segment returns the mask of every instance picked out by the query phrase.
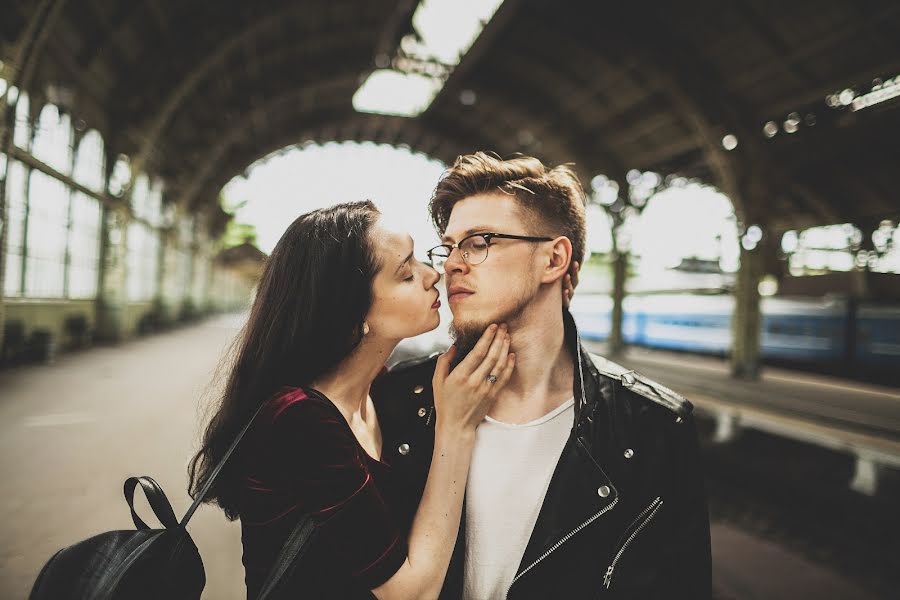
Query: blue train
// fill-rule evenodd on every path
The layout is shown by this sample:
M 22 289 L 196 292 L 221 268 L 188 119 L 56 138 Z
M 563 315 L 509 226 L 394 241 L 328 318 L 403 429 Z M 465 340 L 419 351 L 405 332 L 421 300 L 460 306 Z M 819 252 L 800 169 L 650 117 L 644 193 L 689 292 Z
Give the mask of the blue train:
M 878 380 L 900 381 L 900 305 L 858 303 L 842 297 L 770 297 L 762 299 L 762 327 L 761 350 L 763 360 L 824 368 L 831 372 L 852 375 L 879 375 Z M 656 348 L 726 356 L 731 343 L 731 319 L 735 299 L 730 295 L 655 294 L 629 297 L 624 301 L 623 336 L 626 343 Z M 572 302 L 571 310 L 585 339 L 602 340 L 609 337 L 612 303 L 608 295 L 576 295 Z

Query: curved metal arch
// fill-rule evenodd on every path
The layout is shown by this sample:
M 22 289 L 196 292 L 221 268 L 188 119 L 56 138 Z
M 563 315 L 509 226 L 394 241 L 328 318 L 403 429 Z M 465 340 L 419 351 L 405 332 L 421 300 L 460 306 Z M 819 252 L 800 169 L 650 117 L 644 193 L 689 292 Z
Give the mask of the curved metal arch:
M 697 122 L 704 137 L 708 160 L 722 182 L 720 186 L 732 202 L 739 219 L 745 223 L 766 221 L 765 208 L 752 199 L 766 198 L 773 193 L 790 187 L 809 204 L 825 216 L 834 212 L 810 187 L 791 180 L 770 155 L 759 132 L 748 126 L 755 116 L 740 100 L 726 93 L 725 86 L 707 66 L 704 58 L 688 49 L 658 17 L 647 19 L 642 25 L 652 27 L 648 33 L 657 39 L 666 41 L 667 52 L 656 51 L 652 53 L 644 47 L 639 51 L 664 72 L 669 72 L 678 84 L 673 90 L 675 97 L 689 108 L 687 114 Z M 739 138 L 742 150 L 735 155 L 725 152 L 720 142 L 721 135 L 727 132 L 735 134 Z M 765 173 L 768 179 L 761 178 L 759 173 Z
M 566 36 L 551 26 L 543 26 L 541 37 L 551 46 L 557 48 L 564 48 L 566 52 L 577 53 L 577 58 L 571 59 L 571 63 L 588 72 L 612 71 L 616 78 L 626 79 L 634 85 L 644 90 L 648 102 L 658 103 L 654 98 L 665 98 L 674 107 L 678 106 L 671 97 L 674 92 L 668 78 L 662 79 L 655 74 L 651 78 L 652 84 L 635 77 L 628 72 L 634 69 L 624 69 L 615 65 L 598 52 L 598 46 L 587 48 L 573 36 Z M 611 150 L 608 146 L 604 148 L 606 169 L 614 171 L 619 175 L 618 179 L 623 179 L 627 168 L 649 166 L 634 164 L 620 152 Z M 574 133 L 576 147 L 586 146 L 595 147 L 597 140 L 604 133 L 596 131 L 596 122 L 593 118 L 585 120 L 581 118 L 580 125 L 584 131 Z M 563 70 L 556 65 L 550 64 L 541 70 L 541 77 L 548 77 L 557 72 L 558 77 L 544 81 L 538 80 L 536 84 L 537 88 L 552 88 L 562 84 L 571 87 L 580 83 L 573 83 Z M 520 63 L 519 75 L 526 78 L 532 65 L 536 62 L 548 63 L 553 58 L 542 55 L 532 56 L 530 60 L 526 60 L 524 55 L 516 54 L 506 59 L 513 63 Z M 694 132 L 698 146 L 703 141 L 696 127 L 692 127 L 690 119 L 685 117 L 683 109 L 676 113 L 687 130 Z M 620 112 L 603 120 L 602 127 L 606 128 L 613 121 L 622 117 Z M 630 62 L 634 63 L 645 71 L 653 69 L 632 58 Z M 599 48 L 610 47 L 621 47 L 621 44 L 607 44 L 608 40 L 598 44 Z M 596 90 L 585 93 L 582 104 L 586 105 Z M 617 64 L 627 64 L 627 60 L 620 60 Z M 595 115 L 596 111 L 589 111 Z
M 340 88 L 348 85 L 348 77 L 335 79 L 315 86 L 307 86 L 281 95 L 268 101 L 255 109 L 248 115 L 236 122 L 234 126 L 216 141 L 210 140 L 201 163 L 190 169 L 192 174 L 188 183 L 181 191 L 177 201 L 179 205 L 189 204 L 193 196 L 211 174 L 226 153 L 242 136 L 247 136 L 259 120 L 258 115 L 271 114 L 276 107 L 285 103 L 300 100 L 297 107 L 302 106 L 304 97 L 317 98 L 317 108 L 325 106 L 330 108 L 340 103 L 329 104 L 321 101 L 321 91 L 334 87 Z M 355 82 L 355 76 L 349 80 L 349 84 Z M 306 111 L 298 110 L 293 112 L 300 114 Z M 307 111 L 311 113 L 317 111 Z
M 159 109 L 152 118 L 141 136 L 144 141 L 132 161 L 133 167 L 140 171 L 172 117 L 190 95 L 216 66 L 220 64 L 230 54 L 241 49 L 244 44 L 282 21 L 308 9 L 304 4 L 291 2 L 282 11 L 263 17 L 225 39 L 191 68 L 159 105 Z M 348 5 L 356 3 L 347 2 Z
M 366 65 L 359 65 L 359 61 L 353 61 L 349 55 L 346 60 L 339 60 L 337 55 L 331 53 L 329 67 L 319 67 L 321 57 L 305 56 L 306 61 L 290 60 L 295 53 L 289 49 L 269 58 L 272 70 L 276 70 L 286 64 L 303 75 L 296 78 L 274 77 L 267 77 L 265 72 L 255 77 L 245 73 L 230 80 L 234 93 L 214 96 L 217 103 L 216 110 L 226 114 L 241 113 L 254 109 L 257 99 L 281 95 L 287 91 L 315 85 L 322 81 L 333 78 L 335 71 L 354 73 L 354 90 L 358 83 L 358 77 Z M 350 53 L 370 44 L 365 41 L 358 46 L 347 44 L 343 47 L 351 49 Z M 267 86 L 258 86 L 255 79 L 265 82 L 276 82 L 276 84 Z M 246 91 L 252 89 L 252 94 Z
M 210 187 L 220 187 L 238 172 L 223 166 L 230 163 L 225 158 L 230 154 L 253 157 L 236 159 L 245 168 L 263 156 L 299 141 L 313 139 L 323 142 L 340 140 L 371 141 L 376 143 L 405 144 L 412 149 L 446 162 L 453 159 L 455 155 L 437 153 L 425 143 L 429 139 L 449 140 L 452 146 L 467 152 L 476 145 L 470 143 L 476 134 L 459 127 L 443 127 L 438 123 L 426 123 L 410 121 L 399 117 L 388 117 L 381 115 L 369 115 L 337 109 L 322 110 L 319 103 L 319 110 L 287 114 L 283 120 L 269 122 L 269 129 L 279 132 L 275 137 L 261 136 L 265 140 L 274 139 L 278 141 L 254 145 L 252 150 L 236 150 L 240 140 L 245 137 L 249 127 L 245 124 L 234 129 L 221 141 L 217 143 L 215 155 L 209 154 L 203 163 L 193 170 L 196 174 L 188 186 L 181 190 L 178 201 L 186 206 L 193 205 L 201 190 Z M 381 126 L 369 127 L 371 120 L 382 121 Z M 398 136 L 390 132 L 395 129 L 399 131 Z M 216 183 L 223 178 L 227 175 L 223 183 Z
M 485 131 L 487 141 L 497 145 L 491 150 L 498 150 L 502 154 L 521 152 L 543 155 L 545 162 L 556 164 L 575 162 L 576 171 L 582 179 L 589 178 L 596 173 L 588 172 L 594 165 L 588 161 L 585 155 L 569 145 L 569 138 L 556 132 L 536 137 L 542 143 L 539 151 L 523 148 L 515 136 L 524 129 L 534 132 L 534 124 L 540 124 L 546 134 L 549 128 L 543 124 L 547 121 L 544 114 L 535 112 L 532 106 L 522 103 L 520 98 L 506 86 L 477 86 L 478 101 L 475 105 L 483 108 L 471 112 L 482 118 L 473 125 L 480 131 Z M 429 121 L 439 118 L 448 119 L 448 112 L 445 106 L 431 114 Z
M 540 127 L 546 131 L 554 130 L 553 137 L 565 137 L 564 145 L 570 150 L 570 158 L 584 159 L 584 165 L 595 172 L 586 175 L 590 176 L 603 171 L 614 178 L 624 178 L 626 166 L 619 155 L 608 147 L 602 139 L 593 138 L 589 146 L 583 143 L 586 124 L 581 121 L 578 114 L 571 114 L 565 104 L 565 96 L 553 91 L 563 88 L 571 89 L 575 85 L 558 70 L 542 63 L 541 76 L 536 78 L 534 64 L 517 53 L 504 53 L 494 57 L 501 68 L 489 71 L 488 76 L 477 81 L 476 91 L 490 90 L 492 94 L 505 96 L 507 105 L 513 102 L 531 107 L 533 114 L 540 115 L 540 119 L 531 121 L 540 123 Z M 546 113 L 532 110 L 535 105 L 548 108 Z M 522 104 L 521 95 L 538 101 Z M 523 82 L 529 82 L 528 89 L 523 93 Z M 516 90 L 511 97 L 510 90 Z
M 364 115 L 356 112 L 346 118 L 339 117 L 333 120 L 326 120 L 312 127 L 295 131 L 290 127 L 281 127 L 282 133 L 260 148 L 253 158 L 247 158 L 248 153 L 237 153 L 230 158 L 226 157 L 216 175 L 205 183 L 195 196 L 192 206 L 196 206 L 197 200 L 216 199 L 222 187 L 236 175 L 245 171 L 261 158 L 283 149 L 301 143 L 297 141 L 322 143 L 330 141 L 342 142 L 346 141 L 386 143 L 377 136 L 358 135 L 354 136 L 322 136 L 322 131 L 336 131 L 352 129 L 357 132 L 363 132 L 365 121 L 374 118 L 382 118 L 378 115 Z M 430 135 L 446 139 L 448 132 L 434 131 L 425 126 L 417 126 L 415 133 L 408 138 L 404 137 L 400 143 L 409 146 L 412 152 L 418 152 L 447 164 L 453 157 L 437 156 L 419 143 Z M 453 142 L 460 148 L 469 145 L 464 139 Z M 356 122 L 349 128 L 344 126 L 349 122 Z
M 356 134 L 355 138 L 393 143 L 398 135 L 388 135 L 388 129 L 398 132 L 404 143 L 418 147 L 419 137 L 415 132 L 425 130 L 432 135 L 439 130 L 443 135 L 459 138 L 461 129 L 457 125 L 441 128 L 398 117 L 386 117 L 379 115 L 369 115 L 353 112 L 340 90 L 349 84 L 356 85 L 353 73 L 347 76 L 337 78 L 313 87 L 305 86 L 284 93 L 255 108 L 224 135 L 204 142 L 203 160 L 199 164 L 186 166 L 183 171 L 193 174 L 178 194 L 178 202 L 184 205 L 191 203 L 194 197 L 221 165 L 222 158 L 244 139 L 258 139 L 266 136 L 250 135 L 259 114 L 270 114 L 267 124 L 269 130 L 281 131 L 284 126 L 281 121 L 297 120 L 303 123 L 314 120 L 321 115 L 335 113 L 338 117 L 328 118 L 327 122 L 344 124 L 354 121 L 366 126 L 373 120 L 383 121 L 389 125 L 361 131 L 363 135 Z M 282 116 L 271 117 L 278 107 L 290 104 L 292 110 Z M 309 101 L 304 103 L 312 110 L 296 110 L 305 104 L 297 101 L 305 96 L 316 99 L 314 103 Z M 331 95 L 332 102 L 327 101 L 329 89 L 336 89 L 339 93 Z M 433 155 L 429 148 L 422 146 L 421 151 Z M 255 150 L 251 152 L 257 159 L 261 154 Z M 469 139 L 474 139 L 476 132 L 469 132 Z M 299 127 L 289 126 L 287 130 L 294 131 Z M 310 129 L 301 125 L 299 129 Z
M 534 27 L 540 25 L 543 39 L 551 41 L 564 39 L 573 47 L 582 47 L 581 51 L 574 62 L 587 69 L 596 63 L 595 57 L 601 50 L 621 59 L 625 55 L 639 67 L 639 71 L 647 74 L 646 78 L 630 78 L 636 85 L 665 95 L 704 148 L 709 163 L 718 180 L 718 184 L 732 200 L 739 213 L 743 209 L 735 174 L 735 169 L 729 157 L 725 156 L 719 142 L 719 126 L 715 123 L 731 123 L 734 119 L 721 117 L 722 109 L 710 98 L 719 98 L 719 93 L 713 93 L 710 82 L 706 82 L 699 89 L 684 83 L 695 79 L 690 70 L 691 65 L 684 66 L 672 57 L 649 53 L 648 45 L 640 44 L 640 40 L 648 35 L 647 31 L 630 31 L 621 23 L 629 23 L 628 19 L 613 19 L 616 26 L 607 28 L 602 35 L 590 34 L 586 31 L 578 35 L 563 35 L 553 24 L 543 20 L 537 21 L 539 15 L 529 15 Z M 566 24 L 587 28 L 590 24 L 575 22 Z M 580 40 L 592 39 L 593 46 L 589 48 Z M 639 22 L 643 26 L 646 22 L 642 18 Z M 627 164 L 627 158 L 623 157 L 622 162 Z
M 201 163 L 184 170 L 193 174 L 179 196 L 179 202 L 187 204 L 210 177 L 224 154 L 243 137 L 248 136 L 249 132 L 262 114 L 271 119 L 274 112 L 283 105 L 290 104 L 292 115 L 287 118 L 305 118 L 316 111 L 297 110 L 307 104 L 311 107 L 315 98 L 315 110 L 340 105 L 347 100 L 347 96 L 336 94 L 334 104 L 329 104 L 322 99 L 322 93 L 330 89 L 355 88 L 356 82 L 355 75 L 352 71 L 345 75 L 314 86 L 304 85 L 294 89 L 290 89 L 254 108 L 223 137 L 219 135 L 200 144 L 207 149 L 200 153 L 205 157 Z M 504 129 L 498 120 L 491 113 L 487 123 L 478 123 L 465 138 L 476 142 L 482 140 L 494 148 L 509 153 L 520 149 L 509 142 L 511 130 L 518 130 L 520 124 L 537 121 L 538 115 L 525 110 L 511 98 L 505 95 L 495 98 L 489 94 L 483 94 L 482 101 L 504 107 L 502 111 L 511 124 L 508 129 Z M 445 132 L 458 131 L 462 121 L 446 123 L 435 113 L 423 125 L 416 125 L 417 121 L 399 118 L 391 120 L 391 130 L 407 142 L 408 132 L 419 127 L 433 132 L 438 130 Z M 581 158 L 563 143 L 551 142 L 549 155 L 557 162 L 568 162 Z M 577 166 L 580 171 L 583 163 L 577 160 Z M 308 97 L 310 101 L 302 102 L 303 97 Z M 472 146 L 482 147 L 483 143 L 477 143 Z M 582 172 L 582 176 L 592 175 Z M 377 135 L 370 138 L 378 139 Z

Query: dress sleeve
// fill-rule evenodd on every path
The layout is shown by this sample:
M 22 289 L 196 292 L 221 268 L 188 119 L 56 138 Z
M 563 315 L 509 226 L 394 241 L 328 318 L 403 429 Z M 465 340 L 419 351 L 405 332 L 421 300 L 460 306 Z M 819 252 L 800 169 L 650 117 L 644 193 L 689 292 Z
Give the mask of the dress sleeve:
M 319 398 L 307 396 L 278 410 L 273 425 L 273 447 L 280 462 L 278 470 L 284 478 L 281 484 L 288 493 L 296 497 L 301 510 L 312 516 L 319 526 L 320 533 L 350 568 L 355 579 L 369 590 L 377 587 L 389 579 L 406 560 L 407 547 L 390 509 L 366 465 L 366 460 L 351 431 L 336 407 Z

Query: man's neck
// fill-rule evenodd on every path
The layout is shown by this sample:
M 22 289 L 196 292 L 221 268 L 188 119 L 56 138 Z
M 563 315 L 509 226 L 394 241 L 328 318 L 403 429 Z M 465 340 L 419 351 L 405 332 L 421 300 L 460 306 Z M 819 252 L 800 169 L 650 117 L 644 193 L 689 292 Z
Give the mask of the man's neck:
M 574 358 L 565 346 L 564 324 L 561 310 L 554 310 L 552 319 L 547 317 L 548 311 L 525 311 L 519 323 L 510 323 L 511 349 L 516 355 L 516 365 L 511 380 L 499 394 L 496 402 L 489 413 L 491 417 L 501 422 L 519 424 L 535 420 L 557 408 L 573 395 L 572 386 L 574 374 Z

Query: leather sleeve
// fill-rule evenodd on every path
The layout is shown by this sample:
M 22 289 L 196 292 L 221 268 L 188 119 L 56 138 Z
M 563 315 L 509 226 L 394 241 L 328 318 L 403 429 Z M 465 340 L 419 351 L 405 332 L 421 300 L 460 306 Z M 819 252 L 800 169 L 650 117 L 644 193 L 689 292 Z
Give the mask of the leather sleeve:
M 697 432 L 693 416 L 687 415 L 682 423 L 674 425 L 671 439 L 674 461 L 675 485 L 667 500 L 672 526 L 671 534 L 666 536 L 662 568 L 664 575 L 656 579 L 663 588 L 654 591 L 652 598 L 687 598 L 702 600 L 711 599 L 711 555 L 709 517 Z

